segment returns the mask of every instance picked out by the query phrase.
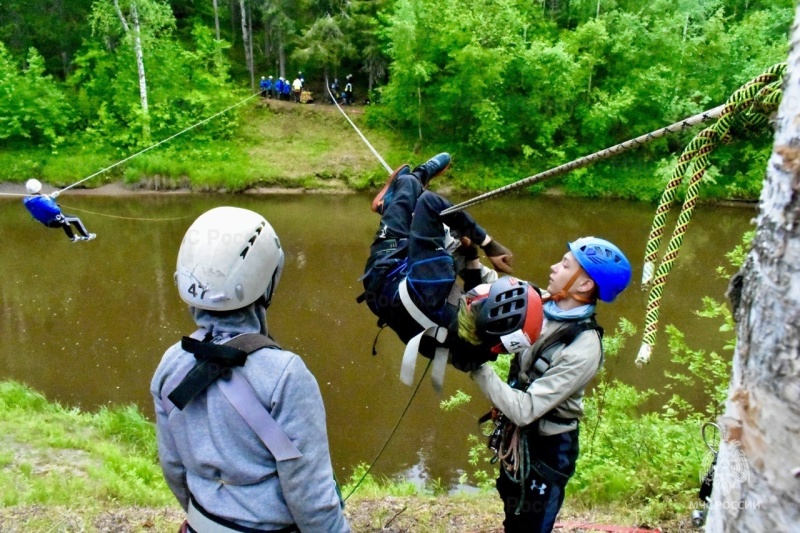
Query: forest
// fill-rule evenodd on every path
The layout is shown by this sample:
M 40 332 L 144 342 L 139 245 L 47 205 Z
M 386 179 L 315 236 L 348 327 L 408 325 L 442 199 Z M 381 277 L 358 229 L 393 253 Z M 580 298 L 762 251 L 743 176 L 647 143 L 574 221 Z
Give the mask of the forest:
M 4 181 L 20 181 L 33 175 L 57 182 L 70 180 L 188 127 L 256 92 L 261 75 L 293 79 L 300 72 L 316 95 L 324 92 L 325 80 L 353 75 L 357 103 L 365 108 L 364 122 L 372 131 L 396 134 L 412 151 L 426 154 L 444 150 L 458 154 L 463 168 L 474 168 L 460 185 L 473 190 L 487 190 L 637 136 L 722 104 L 740 85 L 786 57 L 793 4 L 790 0 L 656 0 L 644 3 L 625 0 L 177 0 L 10 0 L 0 3 L 0 146 Z M 694 132 L 688 132 L 560 179 L 567 194 L 654 200 L 668 179 L 676 156 Z M 758 196 L 771 137 L 767 128 L 716 152 L 702 194 L 716 198 L 754 199 Z M 239 129 L 246 112 L 224 114 L 171 145 L 168 159 L 199 159 L 210 165 L 231 155 L 218 150 L 221 142 L 242 142 Z M 168 175 L 189 171 L 154 161 L 139 173 Z M 52 165 L 52 161 L 69 157 L 90 161 L 84 172 L 79 165 Z

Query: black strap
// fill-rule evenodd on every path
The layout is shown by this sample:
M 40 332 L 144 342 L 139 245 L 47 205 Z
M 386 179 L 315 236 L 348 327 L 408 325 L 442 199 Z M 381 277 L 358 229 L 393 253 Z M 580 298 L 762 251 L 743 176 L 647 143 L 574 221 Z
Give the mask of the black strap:
M 542 375 L 553 362 L 549 357 L 548 351 L 554 346 L 559 344 L 570 345 L 582 332 L 590 330 L 596 330 L 602 340 L 604 333 L 603 328 L 596 322 L 594 314 L 587 320 L 572 322 L 566 327 L 559 329 L 555 334 L 548 338 L 541 344 L 533 355 L 531 367 L 536 373 L 535 379 Z M 508 375 L 516 380 L 516 375 L 519 369 L 515 372 L 512 364 L 512 372 Z
M 291 525 L 279 530 L 270 530 L 270 531 L 251 528 L 237 524 L 236 523 L 212 514 L 202 507 L 197 501 L 191 493 L 190 498 L 193 505 L 201 514 L 210 520 L 232 530 L 244 533 L 295 533 L 300 531 L 296 525 Z
M 168 396 L 169 400 L 181 411 L 189 402 L 218 378 L 226 373 L 229 373 L 231 368 L 244 365 L 249 354 L 265 347 L 281 349 L 272 338 L 258 334 L 243 334 L 221 345 L 208 342 L 199 341 L 190 337 L 183 337 L 181 343 L 182 349 L 194 355 L 197 361 L 195 365 L 181 382 Z

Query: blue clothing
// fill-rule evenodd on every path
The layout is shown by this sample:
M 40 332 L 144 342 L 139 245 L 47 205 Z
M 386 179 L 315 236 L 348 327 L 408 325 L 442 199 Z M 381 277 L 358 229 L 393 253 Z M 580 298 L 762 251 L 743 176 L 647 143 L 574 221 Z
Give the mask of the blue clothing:
M 55 201 L 51 197 L 44 195 L 29 196 L 24 198 L 23 203 L 26 208 L 36 220 L 48 227 L 62 215 L 62 211 Z
M 284 83 L 282 80 L 278 79 L 275 83 L 275 88 L 276 94 L 281 94 L 283 90 L 283 87 Z
M 288 80 L 284 82 L 284 84 L 282 94 L 286 95 L 290 95 L 291 93 L 291 85 L 288 81 Z
M 189 493 L 208 513 L 241 526 L 263 530 L 278 530 L 293 525 L 305 532 L 349 532 L 350 528 L 343 514 L 331 464 L 323 402 L 317 382 L 300 357 L 288 351 L 265 348 L 249 354 L 245 365 L 233 369 L 249 382 L 258 398 L 301 454 L 300 458 L 277 461 L 258 437 L 214 383 L 195 397 L 183 410 L 173 409 L 168 412 L 162 400 L 162 389 L 170 383 L 173 376 L 182 375 L 195 365 L 196 359 L 178 343 L 167 350 L 153 378 L 150 389 L 155 403 L 159 459 L 168 485 L 184 509 L 188 507 Z M 221 314 L 190 307 L 196 324 L 206 330 L 217 345 L 242 333 L 267 333 L 264 305 L 255 303 L 242 309 Z
M 263 79 L 260 82 L 260 88 L 263 90 L 268 90 L 271 88 L 272 84 L 271 80 Z
M 371 310 L 396 332 L 404 344 L 423 330 L 422 326 L 410 315 L 401 301 L 398 290 L 400 283 L 406 279 L 411 298 L 419 309 L 435 323 L 448 328 L 448 334 L 444 345 L 450 348 L 455 362 L 462 364 L 478 361 L 482 362 L 497 357 L 489 354 L 490 346 L 470 344 L 458 335 L 457 316 L 461 295 L 480 283 L 480 270 L 460 272 L 465 282 L 463 290 L 456 284 L 456 268 L 453 257 L 445 243 L 444 224 L 475 242 L 483 242 L 487 234 L 468 213 L 461 211 L 443 217 L 438 214 L 453 204 L 431 191 L 424 191 L 421 182 L 412 173 L 396 177 L 386 197 L 392 197 L 383 213 L 380 226 L 365 270 L 373 272 L 364 279 L 367 302 Z M 395 243 L 405 241 L 407 245 L 407 261 L 401 265 L 393 263 L 390 256 L 396 249 Z M 425 336 L 420 345 L 420 353 L 428 358 L 433 356 L 437 343 L 432 337 Z M 466 279 L 471 272 L 476 276 Z

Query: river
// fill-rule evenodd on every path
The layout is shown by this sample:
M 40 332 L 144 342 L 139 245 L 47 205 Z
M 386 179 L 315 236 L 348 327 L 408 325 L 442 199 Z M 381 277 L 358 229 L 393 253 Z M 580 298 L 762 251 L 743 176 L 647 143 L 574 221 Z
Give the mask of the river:
M 286 267 L 268 318 L 270 330 L 282 346 L 301 355 L 318 380 L 326 406 L 333 462 L 339 478 L 348 478 L 356 464 L 372 462 L 413 392 L 397 379 L 403 346 L 388 328 L 377 340 L 377 357 L 370 354 L 377 330 L 375 317 L 354 299 L 362 291 L 358 280 L 379 218 L 369 210 L 370 197 L 363 195 L 281 195 L 161 194 L 109 197 L 65 194 L 59 199 L 65 211 L 79 215 L 98 239 L 87 243 L 70 243 L 60 230 L 47 229 L 32 220 L 17 199 L 0 199 L 1 256 L 0 271 L 1 321 L 0 378 L 22 381 L 62 404 L 90 410 L 102 405 L 134 403 L 152 417 L 149 380 L 165 349 L 195 328 L 172 283 L 176 257 L 182 236 L 195 217 L 211 207 L 230 204 L 263 213 L 279 235 L 287 255 Z M 755 213 L 754 207 L 699 206 L 663 296 L 659 342 L 650 365 L 639 371 L 633 363 L 641 337 L 647 293 L 640 290 L 642 258 L 655 206 L 623 201 L 511 196 L 481 204 L 469 210 L 497 240 L 515 252 L 515 274 L 546 286 L 549 266 L 564 254 L 566 241 L 587 234 L 611 239 L 625 251 L 635 267 L 632 287 L 612 305 L 599 305 L 598 318 L 609 333 L 623 316 L 640 329 L 610 370 L 619 379 L 642 388 L 663 388 L 665 370 L 671 368 L 663 326 L 672 323 L 684 332 L 690 346 L 720 352 L 725 338 L 718 330 L 720 323 L 694 316 L 706 295 L 723 301 L 727 280 L 716 275 L 716 267 L 727 264 L 723 255 L 740 242 Z M 467 376 L 449 367 L 441 397 L 424 383 L 391 442 L 374 467 L 376 476 L 435 482 L 453 489 L 467 464 L 467 435 L 477 432 L 475 419 L 490 407 Z M 438 404 L 460 388 L 474 397 L 462 410 L 444 413 Z M 681 391 L 692 401 L 700 401 L 695 390 Z M 648 408 L 657 408 L 665 400 L 656 398 Z

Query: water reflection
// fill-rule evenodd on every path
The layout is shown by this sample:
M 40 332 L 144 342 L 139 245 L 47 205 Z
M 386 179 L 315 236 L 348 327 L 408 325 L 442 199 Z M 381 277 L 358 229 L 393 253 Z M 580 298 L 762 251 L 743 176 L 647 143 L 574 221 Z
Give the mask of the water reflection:
M 174 264 L 182 235 L 196 216 L 213 206 L 232 205 L 255 210 L 270 220 L 288 253 L 285 271 L 269 316 L 270 329 L 283 346 L 301 355 L 318 380 L 326 404 L 333 459 L 340 476 L 348 476 L 356 464 L 374 459 L 412 393 L 397 379 L 403 346 L 390 330 L 378 337 L 376 358 L 369 354 L 378 329 L 373 314 L 355 302 L 368 245 L 378 223 L 366 196 L 285 196 L 163 195 L 132 197 L 63 196 L 62 203 L 72 208 L 99 237 L 90 243 L 70 243 L 60 231 L 49 230 L 31 220 L 18 200 L 0 200 L 0 225 L 3 231 L 0 283 L 1 311 L 0 377 L 21 380 L 62 403 L 92 409 L 100 405 L 135 402 L 150 414 L 149 381 L 163 351 L 194 327 L 173 286 Z M 614 305 L 599 307 L 600 322 L 610 331 L 623 315 L 641 328 L 647 295 L 638 289 L 644 247 L 655 207 L 619 201 L 508 197 L 475 206 L 470 211 L 497 239 L 515 252 L 517 275 L 546 285 L 549 266 L 564 253 L 566 240 L 590 233 L 619 243 L 634 263 L 634 285 Z M 699 206 L 663 298 L 659 342 L 650 366 L 641 372 L 632 366 L 640 338 L 629 346 L 611 371 L 619 378 L 643 388 L 660 387 L 668 364 L 663 324 L 677 324 L 692 347 L 720 351 L 724 340 L 716 324 L 693 317 L 704 295 L 722 299 L 726 284 L 714 271 L 748 227 L 753 209 Z M 373 472 L 379 475 L 441 481 L 444 486 L 455 486 L 460 472 L 467 467 L 467 434 L 477 433 L 476 418 L 490 407 L 466 375 L 449 368 L 441 398 L 425 383 Z M 473 401 L 462 410 L 444 413 L 438 403 L 460 388 L 473 395 Z M 656 398 L 652 407 L 657 408 L 664 400 Z M 175 218 L 179 220 L 136 220 Z

